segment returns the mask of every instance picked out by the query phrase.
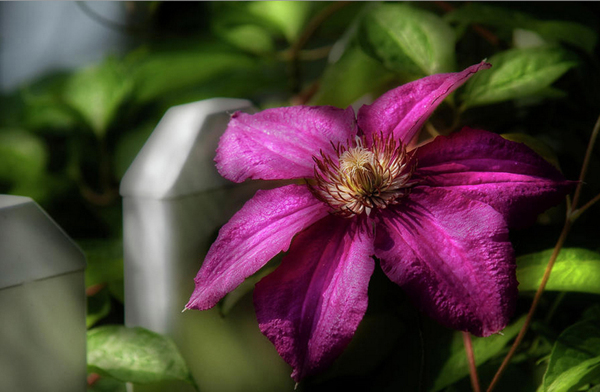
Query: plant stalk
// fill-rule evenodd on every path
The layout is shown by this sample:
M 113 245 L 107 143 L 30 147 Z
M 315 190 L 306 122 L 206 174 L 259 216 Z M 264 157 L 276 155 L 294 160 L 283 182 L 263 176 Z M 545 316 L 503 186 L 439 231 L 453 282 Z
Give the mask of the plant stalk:
M 480 392 L 480 385 L 476 365 L 472 343 L 470 333 L 462 331 L 463 341 L 465 349 L 469 364 L 469 368 L 470 376 L 472 387 L 474 392 Z

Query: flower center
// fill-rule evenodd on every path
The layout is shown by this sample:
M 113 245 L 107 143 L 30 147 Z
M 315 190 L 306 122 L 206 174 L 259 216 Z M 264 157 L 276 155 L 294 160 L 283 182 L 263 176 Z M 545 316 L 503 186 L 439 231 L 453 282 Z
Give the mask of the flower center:
M 347 217 L 359 215 L 365 212 L 368 216 L 374 208 L 384 209 L 390 204 L 397 204 L 401 198 L 408 194 L 413 183 L 409 181 L 414 170 L 414 165 L 410 165 L 411 155 L 407 154 L 405 148 L 401 143 L 394 140 L 391 135 L 386 139 L 381 135 L 374 135 L 370 147 L 365 137 L 361 138 L 357 136 L 355 141 L 344 145 L 334 146 L 337 154 L 333 157 L 327 156 L 321 151 L 321 158 L 313 157 L 316 164 L 314 169 L 316 184 L 311 185 L 311 189 L 317 198 L 329 204 L 332 208 L 334 213 Z

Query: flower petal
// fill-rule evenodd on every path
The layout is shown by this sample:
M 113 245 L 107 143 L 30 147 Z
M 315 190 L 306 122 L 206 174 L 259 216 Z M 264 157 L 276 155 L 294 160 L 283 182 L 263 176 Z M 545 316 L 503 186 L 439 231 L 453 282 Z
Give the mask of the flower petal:
M 302 185 L 289 185 L 284 187 L 268 190 L 260 190 L 221 229 L 218 237 L 211 247 L 195 279 L 196 287 L 186 307 L 202 310 L 212 307 L 226 294 L 242 283 L 244 279 L 257 271 L 279 252 L 287 250 L 294 235 L 310 225 L 328 215 L 328 207 L 314 197 L 307 187 Z
M 382 132 L 386 136 L 393 132 L 394 138 L 408 144 L 418 132 L 426 120 L 443 100 L 447 96 L 464 83 L 479 70 L 491 68 L 490 64 L 483 61 L 481 63 L 471 66 L 461 72 L 455 73 L 436 74 L 411 82 L 389 91 L 381 96 L 371 105 L 362 106 L 358 113 L 358 125 L 367 136 Z
M 312 156 L 318 156 L 320 150 L 330 154 L 335 153 L 332 144 L 341 143 L 353 138 L 357 131 L 353 108 L 343 109 L 327 106 L 297 106 L 268 109 L 252 115 L 237 111 L 232 117 L 226 130 L 219 143 L 216 156 L 217 168 L 222 176 L 237 183 L 249 178 L 269 180 L 313 177 L 314 164 Z
M 522 227 L 534 222 L 537 215 L 550 207 L 560 203 L 576 183 L 571 181 L 566 181 L 560 172 L 524 144 L 510 141 L 490 132 L 465 128 L 461 131 L 449 136 L 440 136 L 417 150 L 416 155 L 418 166 L 413 176 L 414 180 L 421 180 L 424 185 L 431 187 L 440 187 L 447 190 L 458 191 L 470 198 L 474 198 L 490 205 L 503 214 L 510 227 Z
M 275 272 L 264 278 L 255 286 L 254 299 L 260 329 L 274 344 L 282 358 L 293 367 L 292 378 L 297 381 L 330 365 L 349 343 L 367 308 L 367 292 L 369 279 L 374 270 L 372 229 L 365 224 L 359 225 L 356 220 L 349 220 L 331 215 L 298 235 L 281 265 Z
M 439 189 L 415 189 L 403 203 L 395 207 L 384 210 L 378 223 L 375 253 L 381 260 L 382 269 L 390 279 L 400 285 L 418 306 L 432 318 L 449 327 L 470 332 L 478 336 L 488 336 L 501 330 L 506 326 L 514 310 L 517 297 L 516 265 L 505 222 L 501 215 L 491 207 L 478 201 L 469 199 L 459 194 Z

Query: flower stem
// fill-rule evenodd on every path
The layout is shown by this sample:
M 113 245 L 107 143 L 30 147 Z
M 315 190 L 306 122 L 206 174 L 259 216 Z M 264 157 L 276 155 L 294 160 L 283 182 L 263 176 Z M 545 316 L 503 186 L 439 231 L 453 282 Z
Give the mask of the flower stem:
M 478 377 L 477 372 L 476 365 L 472 343 L 470 333 L 462 331 L 465 349 L 469 364 L 470 377 L 472 386 L 474 392 L 480 392 L 480 386 Z
M 550 276 L 553 266 L 563 246 L 570 231 L 572 224 L 579 215 L 593 204 L 600 199 L 600 195 L 596 197 L 589 202 L 581 209 L 577 211 L 577 206 L 581 193 L 594 145 L 600 131 L 600 117 L 599 115 L 592 132 L 580 174 L 579 179 L 572 202 L 568 210 L 564 225 L 548 263 L 538 289 L 536 292 L 525 322 L 506 356 L 495 375 L 486 392 L 491 392 L 497 384 L 501 376 L 506 369 L 509 363 L 523 339 L 531 322 L 536 309 Z

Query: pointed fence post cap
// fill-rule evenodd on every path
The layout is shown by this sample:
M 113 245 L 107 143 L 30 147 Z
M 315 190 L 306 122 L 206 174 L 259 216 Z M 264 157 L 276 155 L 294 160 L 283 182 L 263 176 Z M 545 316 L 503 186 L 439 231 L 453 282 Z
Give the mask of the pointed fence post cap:
M 86 267 L 85 256 L 81 250 L 41 207 L 30 198 L 21 196 L 7 195 L 0 195 L 0 290 L 17 285 L 81 270 Z

